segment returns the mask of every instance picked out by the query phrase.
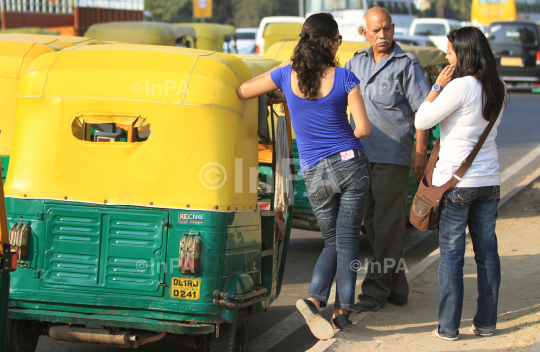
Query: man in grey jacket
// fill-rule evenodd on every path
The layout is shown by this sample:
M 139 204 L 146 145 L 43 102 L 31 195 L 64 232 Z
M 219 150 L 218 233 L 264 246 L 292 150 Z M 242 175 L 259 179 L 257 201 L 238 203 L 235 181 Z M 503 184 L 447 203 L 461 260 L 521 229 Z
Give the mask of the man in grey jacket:
M 375 257 L 368 266 L 359 301 L 355 306 L 356 310 L 364 311 L 377 310 L 388 302 L 399 305 L 407 304 L 409 289 L 405 274 L 405 266 L 403 258 L 403 237 L 406 219 L 406 208 L 408 192 L 409 169 L 413 169 L 416 180 L 421 178 L 427 163 L 427 131 L 417 131 L 416 153 L 412 158 L 412 151 L 414 144 L 414 119 L 415 113 L 430 91 L 421 66 L 417 58 L 413 55 L 405 52 L 393 41 L 394 27 L 390 14 L 384 8 L 374 7 L 365 12 L 362 32 L 371 45 L 369 49 L 358 52 L 344 67 L 355 73 L 360 82 L 366 110 L 372 126 L 372 133 L 362 141 L 371 164 L 372 175 L 370 188 L 365 202 L 364 222 L 368 238 L 374 250 Z

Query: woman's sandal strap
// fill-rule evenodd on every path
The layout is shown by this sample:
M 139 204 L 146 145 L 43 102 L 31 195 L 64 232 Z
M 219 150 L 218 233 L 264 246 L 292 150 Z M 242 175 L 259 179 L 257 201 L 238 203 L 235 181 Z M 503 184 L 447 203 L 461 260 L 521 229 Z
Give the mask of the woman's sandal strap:
M 334 324 L 335 327 L 340 329 L 343 330 L 347 330 L 351 328 L 352 327 L 352 323 L 349 318 L 348 314 L 341 314 L 332 320 Z

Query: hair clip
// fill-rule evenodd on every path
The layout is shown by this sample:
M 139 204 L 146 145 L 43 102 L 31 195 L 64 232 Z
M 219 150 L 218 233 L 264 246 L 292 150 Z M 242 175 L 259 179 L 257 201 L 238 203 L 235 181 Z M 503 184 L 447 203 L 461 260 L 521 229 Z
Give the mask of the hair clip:
M 304 33 L 301 33 L 300 32 L 299 37 L 303 38 L 307 38 L 308 34 Z

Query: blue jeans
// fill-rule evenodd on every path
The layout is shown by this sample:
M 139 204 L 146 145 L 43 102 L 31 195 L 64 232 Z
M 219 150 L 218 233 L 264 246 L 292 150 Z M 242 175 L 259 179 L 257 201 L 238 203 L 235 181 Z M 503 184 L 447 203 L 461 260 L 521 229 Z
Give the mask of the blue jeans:
M 326 305 L 335 276 L 336 278 L 336 298 L 334 304 L 336 308 L 350 309 L 354 308 L 355 290 L 357 273 L 355 269 L 358 261 L 359 237 L 362 220 L 365 199 L 369 186 L 371 171 L 366 153 L 354 150 L 355 157 L 348 160 L 342 160 L 339 153 L 324 159 L 303 173 L 309 198 L 312 209 L 321 229 L 325 245 L 314 269 L 309 292 L 307 297 L 320 300 L 322 308 Z
M 446 337 L 458 337 L 464 296 L 463 271 L 465 247 L 465 232 L 468 225 L 471 236 L 477 269 L 477 286 L 478 290 L 477 307 L 473 320 L 474 325 L 481 330 L 492 331 L 496 328 L 498 295 L 501 278 L 501 272 L 495 228 L 497 217 L 497 209 L 500 198 L 500 186 L 491 186 L 472 188 L 455 188 L 446 194 L 446 201 L 442 202 L 439 230 L 441 261 L 438 271 L 439 279 L 439 307 L 438 311 L 439 333 Z

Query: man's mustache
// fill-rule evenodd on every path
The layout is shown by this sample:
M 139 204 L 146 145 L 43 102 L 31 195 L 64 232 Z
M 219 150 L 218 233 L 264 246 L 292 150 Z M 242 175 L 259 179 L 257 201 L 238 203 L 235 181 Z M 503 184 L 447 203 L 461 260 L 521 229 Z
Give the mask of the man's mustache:
M 390 43 L 390 41 L 385 39 L 384 40 L 380 40 L 376 42 L 376 44 L 385 43 Z

